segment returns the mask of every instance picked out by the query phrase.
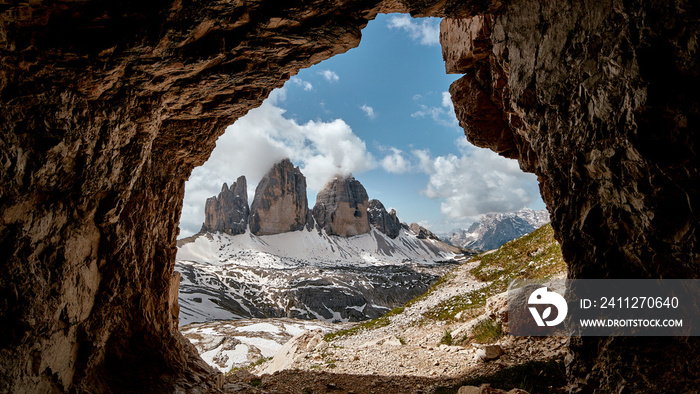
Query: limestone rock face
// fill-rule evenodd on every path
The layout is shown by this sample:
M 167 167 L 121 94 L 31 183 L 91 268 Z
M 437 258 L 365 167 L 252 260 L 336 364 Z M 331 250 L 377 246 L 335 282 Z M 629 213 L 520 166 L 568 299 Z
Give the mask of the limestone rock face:
M 393 209 L 389 212 L 387 212 L 383 204 L 377 199 L 373 199 L 369 201 L 367 211 L 369 223 L 392 239 L 397 237 L 401 229 L 401 224 L 396 215 L 396 211 Z
M 306 179 L 299 169 L 293 165 L 289 159 L 285 159 L 277 164 L 264 176 L 257 186 L 254 199 L 251 205 L 250 224 L 250 229 L 253 234 L 260 235 L 267 235 L 302 230 L 308 222 L 308 203 L 306 193 Z
M 360 182 L 353 177 L 339 177 L 332 180 L 318 193 L 313 211 L 313 215 L 317 225 L 325 230 L 327 234 L 348 237 L 368 233 L 370 230 L 367 210 L 369 205 L 367 192 Z
M 205 221 L 202 227 L 202 232 L 214 232 L 218 231 L 227 233 L 233 235 L 246 233 L 249 215 L 249 210 L 247 192 L 247 184 L 245 176 L 241 176 L 229 187 L 225 182 L 218 196 L 211 197 L 206 200 L 205 207 Z

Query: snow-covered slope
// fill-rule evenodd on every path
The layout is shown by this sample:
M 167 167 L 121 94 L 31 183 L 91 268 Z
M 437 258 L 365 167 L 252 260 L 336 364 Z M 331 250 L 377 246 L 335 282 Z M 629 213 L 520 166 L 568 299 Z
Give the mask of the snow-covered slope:
M 536 211 L 526 208 L 515 212 L 485 215 L 482 219 L 475 223 L 467 230 L 461 230 L 453 231 L 450 235 L 446 237 L 446 241 L 456 246 L 473 249 L 486 250 L 490 250 L 495 249 L 507 242 L 529 233 L 549 222 L 549 216 L 547 210 Z
M 297 231 L 265 236 L 256 236 L 250 233 L 233 236 L 223 233 L 205 234 L 196 238 L 193 242 L 182 245 L 178 251 L 177 260 L 183 260 L 218 265 L 231 264 L 260 268 L 294 268 L 305 266 L 325 267 L 342 265 L 357 266 L 371 266 L 403 263 L 407 261 L 429 263 L 439 260 L 452 259 L 455 255 L 454 250 L 442 242 L 431 239 L 420 239 L 409 231 L 402 229 L 398 237 L 394 240 L 373 228 L 370 233 L 351 237 L 328 236 L 322 231 Z
M 452 263 L 444 263 L 455 258 L 455 249 L 438 240 L 422 239 L 404 228 L 394 240 L 373 228 L 370 233 L 348 238 L 327 235 L 322 231 L 299 231 L 267 236 L 256 236 L 248 233 L 233 236 L 223 233 L 203 234 L 186 243 L 181 244 L 178 250 L 176 268 L 182 275 L 180 289 L 180 324 L 228 319 L 275 317 L 289 317 L 305 319 L 316 319 L 334 322 L 363 320 L 380 316 L 388 310 L 422 293 Z
M 182 329 L 182 334 L 194 345 L 205 362 L 223 372 L 227 372 L 236 367 L 244 367 L 263 359 L 272 357 L 291 338 L 309 331 L 315 331 L 324 333 L 346 327 L 346 326 L 321 322 L 317 322 L 288 319 L 269 319 L 261 320 L 255 319 L 249 320 L 242 320 L 200 323 L 188 325 Z

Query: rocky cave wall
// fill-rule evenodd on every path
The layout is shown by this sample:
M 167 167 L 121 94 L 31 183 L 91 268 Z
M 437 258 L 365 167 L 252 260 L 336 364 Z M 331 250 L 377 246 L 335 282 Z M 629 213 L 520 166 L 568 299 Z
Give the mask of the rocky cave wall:
M 525 171 L 536 172 L 572 277 L 698 277 L 697 207 L 699 182 L 697 149 L 698 109 L 698 4 L 688 1 L 590 1 L 581 3 L 534 1 L 334 1 L 170 1 L 58 2 L 38 1 L 0 4 L 0 113 L 0 184 L 0 390 L 9 392 L 48 391 L 202 390 L 216 384 L 216 377 L 178 332 L 169 295 L 178 278 L 172 276 L 178 223 L 186 180 L 192 169 L 205 161 L 225 127 L 254 107 L 298 70 L 359 45 L 360 29 L 379 12 L 409 12 L 416 16 L 449 16 L 441 31 L 448 71 L 466 74 L 450 88 L 458 117 L 470 141 L 518 160 Z M 572 342 L 571 381 L 611 389 L 660 388 L 669 382 L 686 389 L 697 380 L 698 342 L 692 339 L 593 339 Z M 669 367 L 667 354 L 682 354 L 686 357 Z
M 571 278 L 699 278 L 698 239 L 700 176 L 698 149 L 700 106 L 700 65 L 698 54 L 700 4 L 696 2 L 634 1 L 534 2 L 527 0 L 513 0 L 499 13 L 442 21 L 441 38 L 447 71 L 466 74 L 450 87 L 457 115 L 469 141 L 520 161 L 521 168 L 537 175 Z M 700 372 L 694 365 L 700 358 L 700 343 L 694 338 L 575 338 L 571 340 L 569 374 L 573 387 L 590 390 L 600 387 L 615 392 L 689 392 L 700 378 Z

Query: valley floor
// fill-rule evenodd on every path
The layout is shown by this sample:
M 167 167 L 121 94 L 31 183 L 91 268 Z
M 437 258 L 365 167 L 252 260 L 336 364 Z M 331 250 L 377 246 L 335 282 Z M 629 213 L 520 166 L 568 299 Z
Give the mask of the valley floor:
M 312 328 L 281 345 L 272 359 L 261 358 L 249 367 L 231 371 L 227 375 L 224 390 L 228 392 L 291 393 L 422 393 L 455 392 L 463 384 L 479 384 L 488 382 L 505 389 L 516 387 L 525 388 L 531 393 L 556 391 L 565 384 L 563 367 L 568 337 L 515 337 L 508 334 L 506 284 L 516 277 L 541 278 L 565 277 L 565 268 L 558 245 L 551 236 L 551 227 L 546 226 L 532 234 L 516 240 L 496 251 L 478 256 L 472 261 L 465 262 L 446 275 L 425 294 L 377 319 L 358 324 L 343 326 L 330 333 L 328 327 Z

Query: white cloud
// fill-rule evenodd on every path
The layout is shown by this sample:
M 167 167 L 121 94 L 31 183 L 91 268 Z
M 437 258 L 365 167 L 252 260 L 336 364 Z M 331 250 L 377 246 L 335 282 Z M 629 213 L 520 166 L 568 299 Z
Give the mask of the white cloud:
M 418 168 L 423 172 L 427 174 L 431 174 L 435 172 L 435 169 L 433 160 L 428 149 L 421 150 L 414 150 L 411 152 L 418 160 Z
M 374 119 L 378 116 L 377 115 L 372 107 L 365 104 L 363 104 L 360 108 L 365 114 L 368 118 L 373 119 Z
M 442 92 L 442 107 L 449 109 L 453 112 L 454 112 L 454 105 L 451 98 L 451 94 L 449 92 L 445 91 L 446 92 Z
M 291 82 L 296 85 L 302 87 L 305 91 L 309 91 L 313 90 L 313 85 L 309 82 L 301 79 L 301 78 L 295 76 L 290 78 L 290 82 Z
M 440 44 L 439 39 L 439 18 L 425 18 L 419 23 L 408 15 L 400 15 L 391 17 L 388 22 L 388 27 L 392 29 L 401 29 L 409 33 L 409 36 L 415 41 L 419 41 L 422 45 L 431 46 Z
M 329 82 L 334 83 L 332 82 L 336 82 L 339 80 L 339 76 L 333 71 L 326 69 L 325 70 L 321 70 L 318 74 L 322 76 Z
M 333 176 L 339 174 L 345 175 L 360 173 L 376 167 L 378 163 L 367 149 L 365 144 L 342 119 L 329 122 L 313 121 L 303 124 L 284 117 L 285 110 L 277 106 L 285 98 L 284 89 L 276 89 L 260 107 L 252 110 L 245 116 L 239 119 L 217 140 L 217 144 L 208 161 L 202 166 L 194 169 L 187 183 L 180 227 L 184 236 L 198 231 L 204 219 L 204 203 L 207 198 L 218 194 L 224 181 L 231 185 L 239 175 L 247 177 L 249 202 L 252 202 L 255 186 L 273 164 L 287 157 L 298 166 L 306 177 L 309 195 L 313 196 Z
M 448 127 L 458 127 L 459 123 L 456 117 L 453 104 L 449 92 L 441 92 L 441 101 L 440 106 L 430 106 L 423 104 L 419 104 L 419 110 L 412 113 L 411 116 L 414 118 L 429 118 L 441 125 Z
M 441 200 L 441 214 L 458 221 L 469 220 L 476 220 L 480 215 L 488 213 L 509 212 L 528 206 L 540 199 L 536 176 L 522 171 L 519 167 L 517 161 L 501 157 L 489 150 L 472 147 L 463 136 L 455 143 L 462 151 L 460 156 L 452 154 L 444 156 L 431 157 L 429 152 L 424 150 L 411 152 L 420 161 L 420 168 L 429 175 L 429 183 L 423 192 L 428 198 Z
M 396 148 L 389 148 L 392 152 L 391 154 L 386 156 L 382 159 L 380 163 L 383 169 L 389 173 L 400 174 L 412 171 L 413 167 L 408 159 L 403 156 L 404 152 Z

